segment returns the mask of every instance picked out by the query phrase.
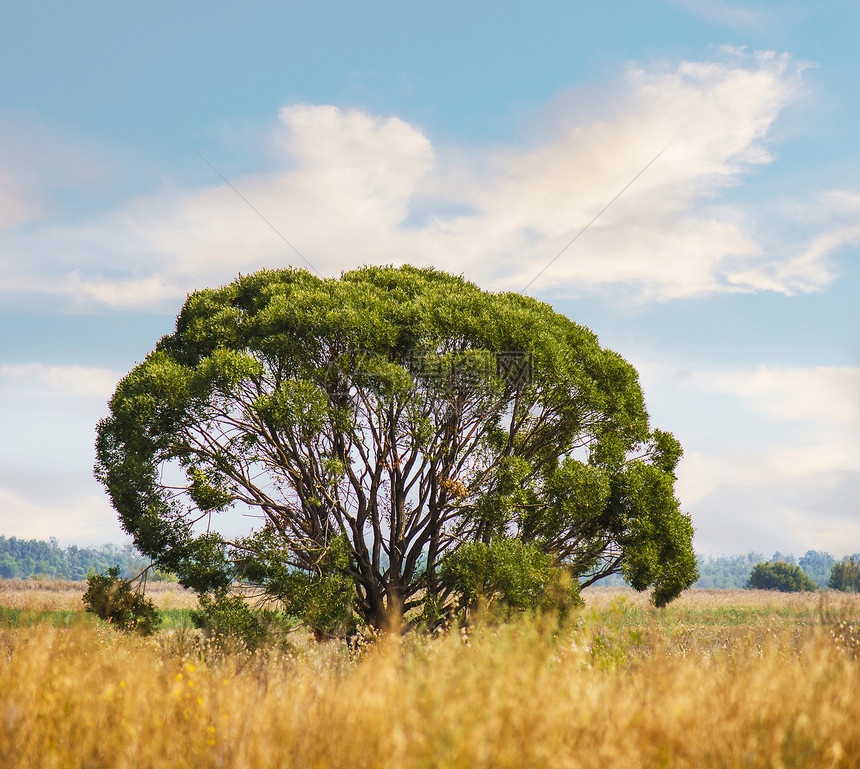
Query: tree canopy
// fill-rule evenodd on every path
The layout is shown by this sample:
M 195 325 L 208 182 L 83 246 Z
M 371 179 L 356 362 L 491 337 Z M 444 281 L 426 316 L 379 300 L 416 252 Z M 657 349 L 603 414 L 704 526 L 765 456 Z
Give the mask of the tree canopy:
M 202 594 L 224 592 L 234 580 L 250 582 L 297 610 L 314 612 L 328 621 L 352 609 L 374 626 L 409 611 L 431 619 L 464 592 L 505 599 L 505 585 L 513 585 L 513 602 L 539 602 L 541 593 L 563 570 L 573 591 L 609 574 L 622 573 L 637 590 L 652 588 L 655 604 L 666 604 L 697 579 L 691 524 L 674 495 L 674 471 L 682 449 L 672 434 L 651 429 L 635 369 L 618 354 L 600 347 L 596 335 L 535 299 L 514 293 L 487 293 L 458 276 L 408 267 L 364 267 L 327 280 L 296 269 L 260 271 L 222 287 L 191 293 L 178 316 L 176 330 L 119 383 L 106 418 L 98 426 L 96 471 L 138 549 Z M 227 541 L 217 532 L 217 515 L 233 506 L 257 517 L 249 534 Z M 496 576 L 482 587 L 473 583 L 478 562 L 525 570 L 522 575 Z
M 49 541 L 20 539 L 0 535 L 0 579 L 39 577 L 45 579 L 84 580 L 90 571 L 103 571 L 114 565 L 119 567 L 119 574 L 124 577 L 134 576 L 149 564 L 131 545 L 119 546 L 108 544 L 98 547 L 60 546 L 58 541 L 53 538 Z
M 855 555 L 843 558 L 841 561 L 834 563 L 828 582 L 828 586 L 833 589 L 845 592 L 860 592 L 860 555 Z
M 818 587 L 826 587 L 833 567 L 836 561 L 831 554 L 823 551 L 808 550 L 799 560 L 798 564 L 805 573 L 816 583 Z
M 760 563 L 756 565 L 751 573 L 746 587 L 753 589 L 774 590 L 784 592 L 812 592 L 817 589 L 817 585 L 799 566 L 782 561 Z

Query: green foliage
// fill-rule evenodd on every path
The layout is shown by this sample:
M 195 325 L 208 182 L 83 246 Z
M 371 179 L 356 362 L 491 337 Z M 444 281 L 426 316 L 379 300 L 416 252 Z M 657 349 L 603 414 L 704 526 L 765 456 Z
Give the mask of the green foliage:
M 698 557 L 698 568 L 700 577 L 694 587 L 699 588 L 735 589 L 745 587 L 752 569 L 759 563 L 766 562 L 762 553 L 751 551 L 749 553 L 738 555 L 726 555 L 713 558 Z M 825 587 L 835 561 L 832 555 L 826 552 L 809 550 L 798 560 L 791 555 L 787 555 L 776 552 L 769 560 L 770 562 L 783 561 L 792 565 L 797 565 L 820 587 Z
M 475 607 L 497 601 L 509 610 L 544 609 L 565 609 L 580 603 L 578 583 L 572 582 L 563 570 L 554 566 L 551 558 L 535 543 L 503 537 L 492 540 L 489 544 L 478 542 L 465 544 L 447 556 L 441 564 L 440 577 L 443 585 L 458 594 L 464 603 Z
M 745 587 L 755 589 L 774 590 L 784 592 L 792 592 L 815 591 L 818 587 L 800 567 L 783 561 L 760 563 L 755 566 Z
M 821 551 L 808 550 L 798 561 L 798 564 L 809 577 L 820 587 L 826 587 L 832 568 L 836 562 L 833 556 L 827 552 Z
M 253 651 L 267 644 L 275 644 L 285 648 L 289 647 L 288 634 L 294 629 L 294 624 L 289 617 L 282 612 L 269 609 L 252 608 L 243 597 L 222 588 L 211 594 L 204 593 L 199 596 L 200 609 L 190 611 L 190 617 L 195 626 L 203 630 L 205 634 L 216 646 L 230 648 L 238 645 L 249 651 Z
M 0 606 L 0 629 L 13 628 L 32 627 L 46 624 L 55 627 L 61 627 L 65 628 L 79 626 L 94 620 L 91 616 L 75 610 L 36 610 L 24 608 L 12 608 Z
M 24 579 L 37 576 L 48 579 L 84 580 L 91 571 L 102 572 L 115 565 L 120 568 L 120 576 L 128 577 L 140 572 L 148 563 L 132 545 L 120 546 L 107 544 L 96 548 L 84 548 L 76 546 L 61 547 L 55 538 L 48 541 L 19 539 L 0 535 L 0 579 Z
M 699 578 L 694 587 L 699 588 L 732 589 L 740 589 L 745 587 L 751 572 L 756 565 L 765 561 L 763 554 L 753 551 L 744 554 L 736 555 L 725 555 L 714 558 L 699 557 L 698 564 Z
M 336 538 L 326 551 L 320 553 L 317 570 L 310 571 L 291 566 L 291 552 L 269 528 L 238 541 L 234 554 L 237 574 L 242 580 L 261 587 L 265 593 L 280 602 L 285 613 L 298 618 L 315 633 L 317 638 L 348 635 L 355 632 L 358 621 L 354 611 L 355 591 L 351 580 L 343 572 L 349 564 L 348 548 L 344 537 Z
M 256 585 L 323 634 L 351 628 L 358 619 L 379 627 L 394 615 L 423 609 L 442 610 L 455 589 L 438 578 L 444 563 L 449 580 L 485 562 L 484 589 L 500 593 L 509 606 L 533 605 L 558 573 L 584 586 L 610 574 L 622 574 L 639 590 L 651 589 L 658 606 L 672 600 L 697 579 L 690 520 L 674 495 L 675 470 L 682 448 L 670 433 L 651 429 L 636 371 L 615 352 L 601 348 L 595 334 L 532 298 L 512 293 L 488 293 L 459 277 L 408 267 L 364 267 L 326 280 L 301 270 L 265 270 L 189 296 L 171 333 L 120 383 L 98 428 L 96 472 L 139 550 L 201 594 L 223 595 L 236 578 Z M 262 531 L 229 543 L 217 535 L 219 513 L 235 507 L 263 521 Z M 492 548 L 519 548 L 523 563 Z
M 93 574 L 87 579 L 88 587 L 83 596 L 85 610 L 127 632 L 135 631 L 143 635 L 150 635 L 157 629 L 160 621 L 158 612 L 150 600 L 145 599 L 143 595 L 133 590 L 131 581 L 119 578 L 119 568 L 111 567 L 106 574 Z
M 860 555 L 854 555 L 834 564 L 829 577 L 828 586 L 833 589 L 845 592 L 860 592 Z
M 664 606 L 698 578 L 695 555 L 692 547 L 693 527 L 689 517 L 680 514 L 673 490 L 674 476 L 655 465 L 640 461 L 629 462 L 615 477 L 608 509 L 614 513 L 615 520 L 609 525 L 623 525 L 618 537 L 625 555 L 622 570 L 630 585 L 640 591 L 654 585 L 653 597 L 656 607 Z

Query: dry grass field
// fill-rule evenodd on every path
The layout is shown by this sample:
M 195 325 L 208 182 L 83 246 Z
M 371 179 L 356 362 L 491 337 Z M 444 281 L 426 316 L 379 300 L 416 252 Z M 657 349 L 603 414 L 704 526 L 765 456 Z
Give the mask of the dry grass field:
M 38 611 L 84 611 L 82 597 L 87 587 L 86 581 L 0 579 L 0 607 Z M 160 610 L 175 609 L 196 608 L 197 604 L 196 594 L 174 583 L 162 582 L 148 582 L 146 590 L 146 594 Z
M 254 653 L 210 648 L 185 631 L 163 632 L 150 639 L 123 636 L 97 623 L 57 629 L 47 624 L 0 629 L 0 765 L 6 769 L 229 767 L 252 769 L 283 767 L 415 768 L 530 767 L 768 767 L 860 767 L 860 597 L 829 593 L 802 596 L 744 591 L 690 591 L 665 610 L 650 609 L 644 597 L 627 590 L 586 590 L 588 606 L 563 622 L 524 618 L 506 625 L 483 625 L 437 638 L 382 639 L 355 655 L 336 642 L 318 646 L 298 637 L 293 647 Z M 27 592 L 22 585 L 0 589 L 0 606 L 12 599 L 26 609 Z M 45 608 L 47 588 L 32 590 L 30 608 Z

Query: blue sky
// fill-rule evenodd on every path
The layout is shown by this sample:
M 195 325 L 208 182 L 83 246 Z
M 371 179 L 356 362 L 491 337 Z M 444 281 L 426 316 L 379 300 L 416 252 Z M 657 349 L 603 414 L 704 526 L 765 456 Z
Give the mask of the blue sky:
M 118 379 L 169 332 L 186 293 L 262 267 L 305 264 L 200 156 L 227 178 L 320 273 L 333 276 L 363 263 L 414 263 L 462 273 L 486 289 L 526 291 L 587 326 L 638 368 L 654 425 L 676 433 L 685 448 L 676 489 L 696 528 L 696 548 L 704 554 L 822 549 L 838 555 L 860 551 L 860 265 L 860 92 L 857 50 L 860 10 L 855 2 L 724 2 L 717 0 L 582 3 L 202 3 L 7 3 L 0 7 L 0 420 L 0 534 L 93 544 L 124 539 L 102 489 L 92 478 L 94 428 Z M 563 248 L 624 188 L 624 193 L 568 247 Z

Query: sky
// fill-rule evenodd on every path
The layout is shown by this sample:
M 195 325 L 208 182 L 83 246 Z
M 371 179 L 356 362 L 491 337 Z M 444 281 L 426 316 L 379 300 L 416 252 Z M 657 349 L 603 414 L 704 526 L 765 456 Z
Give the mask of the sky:
M 0 2 L 0 484 L 0 535 L 84 544 L 128 541 L 102 488 L 92 477 L 94 430 L 118 381 L 170 332 L 186 294 L 261 268 L 295 266 L 333 277 L 363 264 L 415 264 L 462 274 L 486 290 L 526 292 L 587 327 L 637 368 L 653 426 L 674 433 L 685 449 L 675 489 L 696 530 L 694 545 L 701 555 L 825 550 L 837 556 L 860 552 L 860 152 L 859 4 L 846 0 L 759 2 L 680 0 L 572 2 L 260 2 L 38 3 Z

